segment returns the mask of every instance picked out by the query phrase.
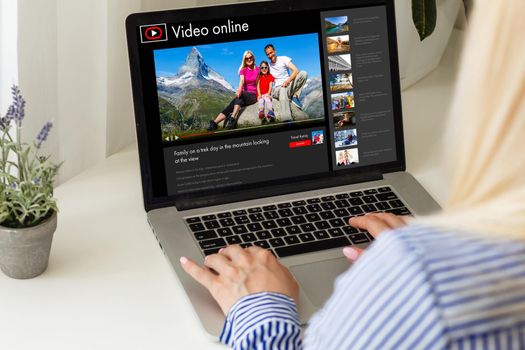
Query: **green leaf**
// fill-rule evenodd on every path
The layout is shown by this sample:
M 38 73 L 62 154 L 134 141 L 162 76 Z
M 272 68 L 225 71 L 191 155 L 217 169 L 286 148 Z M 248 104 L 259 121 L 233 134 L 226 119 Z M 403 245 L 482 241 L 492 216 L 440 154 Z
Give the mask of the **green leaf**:
M 414 24 L 419 35 L 421 41 L 433 33 L 436 25 L 437 12 L 436 5 L 436 0 L 412 0 L 412 16 Z

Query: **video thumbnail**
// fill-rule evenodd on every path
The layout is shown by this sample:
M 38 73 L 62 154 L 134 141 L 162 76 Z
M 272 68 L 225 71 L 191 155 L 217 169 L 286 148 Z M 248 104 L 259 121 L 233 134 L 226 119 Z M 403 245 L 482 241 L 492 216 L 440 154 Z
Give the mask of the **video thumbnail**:
M 333 36 L 327 37 L 327 50 L 329 54 L 348 53 L 350 50 L 350 46 L 349 35 L 340 35 L 338 36 Z
M 335 92 L 352 89 L 353 87 L 353 80 L 352 73 L 342 73 L 338 74 L 334 74 L 330 75 L 330 90 L 331 92 Z
M 206 137 L 218 132 L 235 133 L 248 128 L 279 128 L 285 123 L 310 124 L 325 120 L 318 33 L 210 44 L 191 47 L 161 49 L 154 52 L 160 120 L 163 142 L 171 142 L 181 139 Z M 268 50 L 264 50 L 268 44 L 272 45 L 276 59 L 289 60 L 300 71 L 294 81 L 285 88 L 279 85 L 286 79 L 272 76 L 271 55 L 267 56 Z M 257 84 L 261 89 L 261 96 L 257 96 Z
M 336 151 L 336 164 L 338 167 L 342 167 L 360 163 L 359 162 L 358 148 L 354 148 L 353 149 L 349 149 L 338 151 Z
M 344 93 L 334 94 L 331 95 L 331 107 L 332 111 L 336 111 L 350 109 L 355 107 L 354 100 L 354 95 L 353 91 L 349 91 Z
M 348 32 L 349 30 L 348 17 L 346 16 L 339 16 L 335 17 L 329 17 L 325 18 L 325 27 L 326 33 L 327 35 L 331 35 L 343 32 Z
M 352 69 L 351 62 L 351 55 L 349 54 L 344 54 L 342 55 L 338 55 L 328 56 L 329 70 L 332 72 L 338 71 L 351 70 Z
M 350 127 L 354 127 L 357 123 L 357 118 L 354 111 L 349 111 L 347 112 L 341 112 L 335 113 L 333 117 L 334 119 L 334 125 L 336 129 L 346 128 Z
M 343 130 L 335 131 L 334 134 L 334 143 L 336 148 L 340 148 L 345 147 L 357 145 L 357 130 L 355 129 L 349 129 L 347 130 Z

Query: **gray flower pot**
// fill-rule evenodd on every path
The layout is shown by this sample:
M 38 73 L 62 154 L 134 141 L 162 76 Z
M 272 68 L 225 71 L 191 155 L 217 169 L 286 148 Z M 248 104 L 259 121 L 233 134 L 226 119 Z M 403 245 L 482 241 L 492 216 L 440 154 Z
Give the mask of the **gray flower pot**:
M 48 263 L 52 240 L 57 224 L 57 215 L 56 211 L 51 217 L 39 225 L 34 227 L 17 229 L 0 226 L 0 268 L 7 276 L 18 279 L 27 279 L 35 277 L 41 274 L 46 270 Z

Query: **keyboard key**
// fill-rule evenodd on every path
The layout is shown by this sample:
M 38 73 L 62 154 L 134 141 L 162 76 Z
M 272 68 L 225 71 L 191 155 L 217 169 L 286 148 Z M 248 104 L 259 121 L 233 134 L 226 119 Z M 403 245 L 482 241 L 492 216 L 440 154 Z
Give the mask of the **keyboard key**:
M 274 239 L 270 239 L 269 242 L 270 243 L 272 247 L 280 247 L 284 245 L 285 245 L 285 243 L 282 238 L 272 238 Z
M 390 192 L 392 191 L 390 187 L 387 186 L 385 187 L 378 188 L 378 192 L 382 193 L 386 192 Z
M 405 207 L 400 207 L 402 208 L 397 208 L 388 210 L 386 211 L 395 215 L 412 215 L 412 213 Z
M 299 225 L 307 222 L 307 220 L 302 216 L 293 216 L 295 217 L 291 217 L 291 221 L 296 225 Z
M 292 236 L 288 236 L 284 237 L 285 242 L 290 245 L 292 244 L 296 244 L 300 243 L 300 241 L 298 237 L 294 235 Z
M 335 197 L 333 196 L 325 196 L 320 199 L 324 202 L 328 202 L 336 200 L 335 199 Z
M 190 218 L 186 218 L 186 222 L 189 224 L 199 222 L 201 221 L 200 217 L 192 217 Z
M 316 231 L 316 229 L 314 225 L 310 223 L 306 223 L 301 225 L 300 226 L 303 232 L 309 232 Z
M 315 223 L 314 224 L 318 230 L 322 230 L 330 228 L 330 224 L 328 222 L 324 221 L 319 221 Z
M 271 248 L 269 243 L 267 241 L 263 240 L 264 241 L 258 241 L 253 243 L 254 246 L 257 246 L 265 249 L 269 249 Z
M 221 248 L 214 248 L 212 249 L 208 249 L 203 251 L 204 255 L 207 256 L 212 254 L 216 254 L 220 249 Z
M 273 221 L 265 221 L 261 223 L 264 228 L 267 229 L 271 229 L 276 228 L 278 227 L 276 223 Z
M 320 230 L 322 231 L 318 231 L 314 232 L 314 235 L 318 240 L 325 239 L 331 238 L 325 230 Z
M 343 217 L 348 216 L 348 211 L 345 209 L 337 209 L 332 212 L 334 213 L 336 217 Z
M 377 199 L 372 195 L 368 196 L 363 196 L 362 198 L 364 202 L 368 204 L 377 202 Z
M 296 226 L 290 226 L 285 229 L 289 235 L 293 235 L 300 234 L 302 232 L 300 228 Z
M 342 228 L 343 232 L 347 235 L 355 234 L 359 233 L 359 230 L 357 228 L 350 226 L 346 226 Z
M 272 238 L 271 233 L 270 235 L 269 231 L 265 230 L 266 231 L 261 231 L 256 233 L 256 235 L 260 240 L 264 240 Z
M 373 212 L 377 211 L 376 207 L 372 204 L 364 204 L 366 205 L 362 205 L 361 208 L 364 212 L 369 213 L 369 212 Z
M 348 236 L 352 242 L 353 244 L 357 244 L 368 243 L 369 241 L 368 236 L 362 233 L 358 233 L 360 234 L 353 234 Z
M 245 224 L 250 223 L 250 219 L 246 216 L 239 216 L 235 217 L 235 222 L 238 224 Z
M 325 202 L 320 204 L 323 209 L 326 210 L 332 210 L 336 208 L 336 206 L 331 202 Z
M 302 240 L 300 241 L 307 242 L 313 241 L 315 240 L 314 236 L 310 233 L 305 233 L 303 234 L 299 234 L 298 237 Z
M 219 219 L 221 226 L 226 227 L 235 225 L 235 221 L 231 218 L 222 218 L 224 219 Z
M 292 225 L 292 223 L 289 218 L 279 218 L 281 219 L 277 219 L 276 222 L 280 227 L 284 227 Z
M 233 232 L 236 234 L 241 234 L 248 233 L 248 229 L 243 225 L 238 225 L 240 226 L 236 226 L 232 227 Z
M 279 257 L 285 257 L 298 254 L 318 251 L 328 249 L 346 246 L 350 244 L 349 240 L 345 237 L 337 237 L 339 238 L 328 239 L 319 241 L 315 241 L 301 244 L 292 245 L 284 247 L 278 247 L 274 250 Z
M 218 216 L 218 218 L 228 218 L 232 216 L 232 213 L 228 212 L 222 212 L 224 213 L 220 213 L 216 216 Z
M 344 226 L 347 224 L 344 221 L 339 218 L 334 219 L 330 220 L 329 221 L 333 228 L 334 227 L 339 227 Z
M 265 218 L 261 213 L 258 213 L 254 214 L 250 214 L 249 217 L 250 218 L 252 222 L 257 222 L 266 220 L 265 219 Z
M 294 216 L 293 212 L 291 211 L 293 210 L 287 209 L 282 209 L 278 210 L 278 212 L 281 217 L 287 217 Z
M 208 215 L 202 216 L 202 219 L 205 221 L 212 220 L 216 219 L 216 216 L 212 214 L 213 215 Z
M 354 216 L 360 215 L 364 214 L 364 212 L 361 208 L 356 206 L 357 207 L 352 207 L 348 208 L 349 213 Z
M 349 198 L 349 195 L 345 193 L 341 193 L 343 194 L 339 194 L 335 196 L 338 199 L 344 199 Z
M 275 219 L 279 218 L 279 216 L 276 211 L 268 211 L 263 214 L 266 219 L 268 220 Z
M 282 228 L 271 229 L 270 231 L 273 237 L 282 237 L 287 235 L 286 231 Z
M 292 206 L 291 203 L 281 203 L 276 206 L 281 209 L 290 208 Z
M 311 213 L 306 215 L 305 216 L 306 220 L 308 220 L 308 222 L 313 222 L 321 220 L 321 217 L 316 213 Z
M 258 223 L 251 223 L 246 225 L 247 229 L 251 232 L 259 231 L 263 230 L 263 227 Z
M 300 201 L 296 201 L 292 202 L 292 205 L 295 206 L 304 206 L 306 205 L 306 201 L 302 200 L 298 200 Z
M 269 206 L 264 206 L 261 208 L 265 211 L 273 211 L 277 209 L 277 206 L 275 205 L 267 205 Z
M 349 199 L 349 201 L 352 206 L 356 206 L 364 204 L 363 200 L 360 198 L 353 198 Z
M 230 228 L 219 228 L 218 230 L 217 228 L 217 232 L 221 237 L 230 236 L 234 234 Z
M 240 244 L 242 241 L 240 237 L 233 235 L 235 236 L 230 236 L 226 237 L 226 240 L 229 245 L 238 244 Z
M 399 208 L 404 207 L 404 204 L 399 200 L 393 200 L 388 203 L 393 207 L 391 208 Z
M 307 208 L 309 212 L 314 213 L 323 211 L 322 207 L 318 204 L 310 204 L 312 205 L 307 205 L 306 208 Z
M 380 210 L 387 210 L 391 208 L 391 206 L 386 202 L 379 202 L 374 205 Z
M 241 237 L 242 238 L 244 242 L 252 242 L 257 240 L 257 237 L 252 233 L 245 233 L 247 234 L 242 234 Z
M 399 198 L 392 192 L 387 192 L 385 193 L 380 193 L 376 195 L 377 199 L 378 199 L 381 201 L 394 200 Z
M 310 198 L 312 199 L 308 199 L 307 202 L 309 204 L 321 203 L 320 202 L 322 201 L 318 198 Z
M 343 236 L 344 234 L 341 228 L 331 228 L 333 229 L 329 229 L 328 232 L 331 235 L 329 236 L 336 237 Z
M 335 215 L 330 211 L 327 211 L 319 213 L 320 217 L 323 219 L 327 220 L 335 218 Z
M 361 191 L 355 191 L 348 194 L 350 195 L 350 196 L 354 198 L 356 197 L 360 197 L 363 196 L 363 192 Z
M 235 210 L 234 212 L 233 210 L 233 215 L 236 216 L 245 215 L 247 213 L 246 210 Z
M 227 245 L 224 239 L 222 238 L 218 238 L 216 239 L 207 240 L 199 242 L 200 245 L 203 250 L 208 249 L 217 248 L 221 248 Z
M 350 206 L 349 202 L 347 200 L 343 199 L 341 200 L 337 200 L 333 203 L 339 208 L 345 208 Z
M 203 231 L 197 232 L 194 234 L 195 238 L 199 241 L 215 238 L 217 237 L 217 235 L 214 230 L 205 230 L 207 231 Z
M 204 225 L 201 223 L 193 223 L 189 225 L 190 229 L 194 232 L 198 231 L 202 231 L 206 229 Z
M 251 244 L 253 243 L 241 243 L 240 246 L 242 248 L 247 248 L 253 245 Z
M 307 209 L 303 206 L 299 206 L 301 207 L 295 207 L 292 209 L 295 214 L 298 215 L 304 214 L 308 213 Z
M 210 229 L 214 229 L 222 227 L 221 226 L 218 221 L 214 220 L 212 220 L 205 222 L 205 224 L 206 228 Z
M 370 195 L 378 193 L 378 190 L 376 189 L 368 189 L 370 190 L 365 190 L 364 193 L 366 195 Z
M 248 213 L 258 213 L 262 212 L 262 208 L 258 207 L 254 208 L 250 208 L 248 209 Z

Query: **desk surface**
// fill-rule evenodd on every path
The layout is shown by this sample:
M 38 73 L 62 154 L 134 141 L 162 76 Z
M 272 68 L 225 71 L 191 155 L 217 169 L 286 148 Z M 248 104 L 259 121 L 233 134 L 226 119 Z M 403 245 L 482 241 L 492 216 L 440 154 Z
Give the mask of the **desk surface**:
M 56 192 L 60 207 L 59 224 L 54 238 L 48 270 L 42 275 L 32 280 L 13 280 L 0 273 L 0 349 L 146 349 L 152 346 L 156 349 L 215 349 L 224 348 L 204 333 L 178 281 L 160 250 L 147 222 L 142 203 L 140 176 L 136 145 L 133 145 L 67 182 L 57 187 Z M 439 159 L 439 144 L 440 132 L 452 91 L 456 68 L 458 45 L 456 36 L 438 68 L 429 76 L 403 93 L 403 101 L 408 168 L 440 203 L 444 198 L 444 184 Z

